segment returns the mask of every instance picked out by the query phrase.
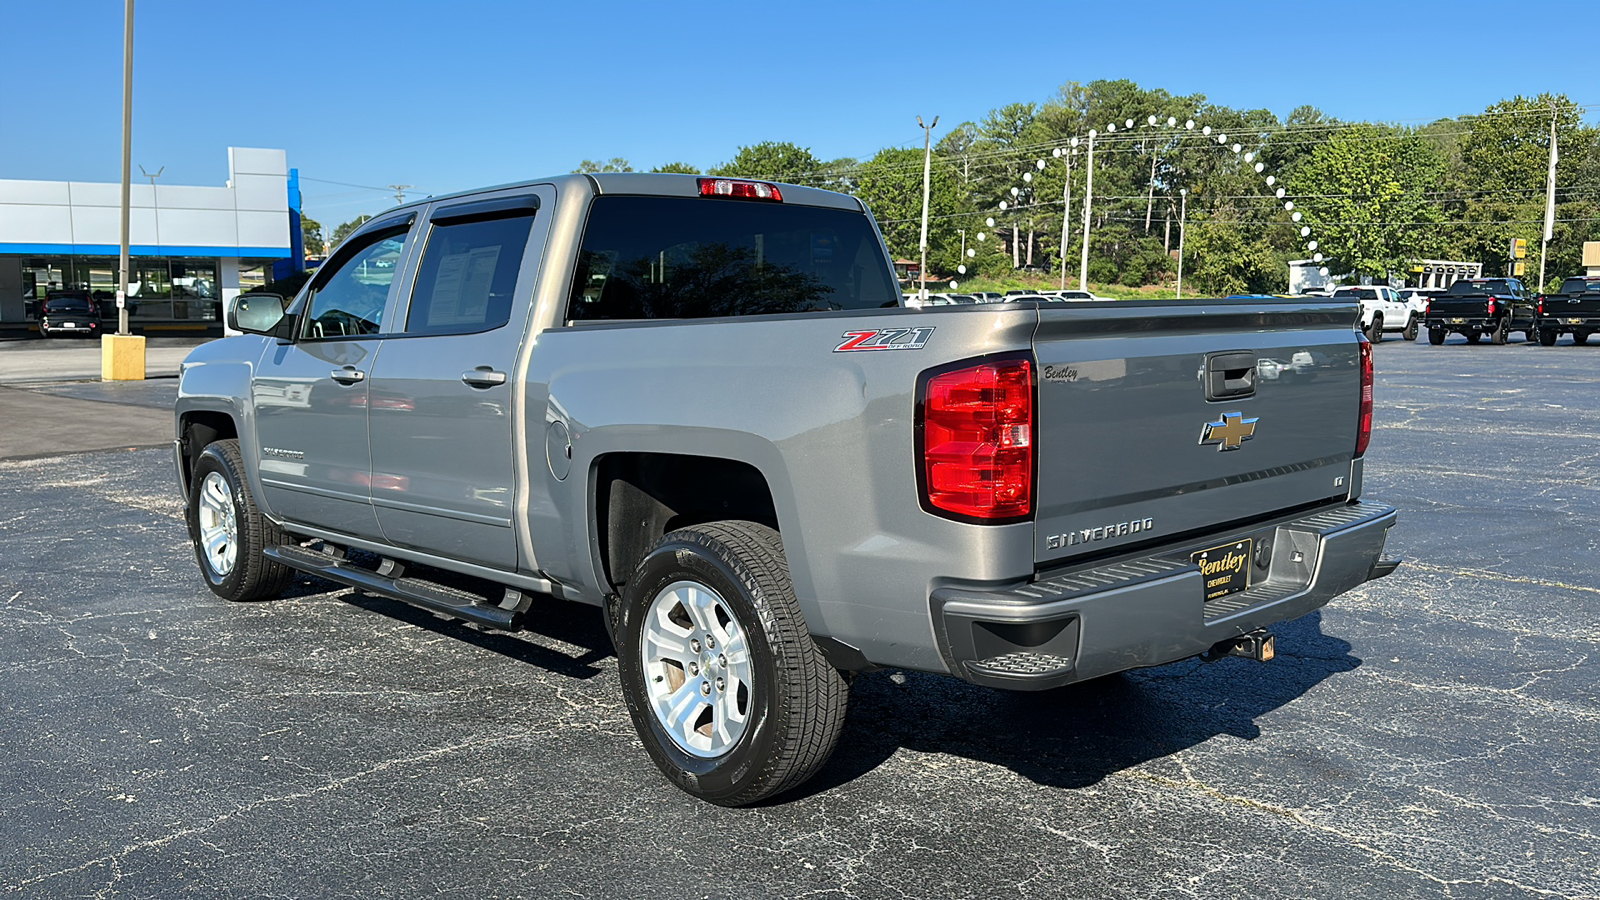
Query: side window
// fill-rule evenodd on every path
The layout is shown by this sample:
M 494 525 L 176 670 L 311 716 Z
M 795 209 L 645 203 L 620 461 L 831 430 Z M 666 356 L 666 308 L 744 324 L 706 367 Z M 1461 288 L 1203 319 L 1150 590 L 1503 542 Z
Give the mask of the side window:
M 409 225 L 367 235 L 354 254 L 338 264 L 335 270 L 318 274 L 310 292 L 303 338 L 312 340 L 358 337 L 377 333 L 389 304 L 409 233 Z
M 533 220 L 531 214 L 512 217 L 438 223 L 432 227 L 418 272 L 405 327 L 406 334 L 462 334 L 486 331 L 505 325 L 510 317 L 516 283 Z

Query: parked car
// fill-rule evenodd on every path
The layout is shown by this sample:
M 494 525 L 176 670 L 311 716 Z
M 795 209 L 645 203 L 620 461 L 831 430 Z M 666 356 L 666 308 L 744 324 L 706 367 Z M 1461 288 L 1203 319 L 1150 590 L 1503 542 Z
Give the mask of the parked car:
M 1415 341 L 1419 334 L 1429 301 L 1443 292 L 1443 288 L 1403 288 L 1399 290 L 1400 299 L 1407 305 L 1407 324 L 1402 334 L 1406 341 Z
M 1487 334 L 1493 344 L 1505 344 L 1511 331 L 1523 331 L 1530 342 L 1537 339 L 1535 324 L 1535 304 L 1521 281 L 1515 278 L 1479 278 L 1459 280 L 1429 302 L 1423 322 L 1429 333 L 1429 344 L 1441 345 L 1449 333 L 1463 334 L 1469 343 L 1476 343 Z
M 1560 334 L 1571 334 L 1576 345 L 1586 344 L 1591 334 L 1600 331 L 1600 277 L 1571 277 L 1564 279 L 1558 292 L 1537 297 L 1535 308 L 1535 326 L 1540 344 L 1547 347 L 1553 346 Z
M 102 320 L 97 304 L 87 291 L 63 291 L 51 294 L 43 301 L 39 323 L 40 334 L 44 337 L 53 337 L 63 334 L 77 334 L 92 336 L 101 334 Z

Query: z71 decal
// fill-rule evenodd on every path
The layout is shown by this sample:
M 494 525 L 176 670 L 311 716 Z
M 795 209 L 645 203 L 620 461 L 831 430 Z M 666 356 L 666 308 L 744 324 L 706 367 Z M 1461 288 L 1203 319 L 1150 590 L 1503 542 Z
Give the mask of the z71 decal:
M 845 332 L 842 342 L 836 347 L 834 352 L 898 350 L 919 350 L 924 348 L 935 329 L 932 325 L 927 327 L 883 329 L 868 331 Z

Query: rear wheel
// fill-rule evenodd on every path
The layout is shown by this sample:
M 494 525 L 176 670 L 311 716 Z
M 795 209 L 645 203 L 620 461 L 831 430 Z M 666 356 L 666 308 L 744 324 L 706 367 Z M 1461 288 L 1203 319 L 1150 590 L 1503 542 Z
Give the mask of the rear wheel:
M 263 557 L 264 548 L 289 543 L 277 525 L 260 512 L 249 489 L 237 440 L 229 439 L 209 444 L 195 463 L 187 512 L 187 521 L 199 564 L 210 590 L 227 600 L 244 601 L 272 597 L 281 593 L 294 578 L 294 570 Z
M 1538 335 L 1538 339 L 1540 344 L 1545 347 L 1553 346 L 1556 342 L 1558 336 L 1556 331 L 1552 329 L 1541 329 Z
M 1510 331 L 1508 320 L 1502 319 L 1491 333 L 1491 343 L 1498 345 L 1503 345 L 1507 343 Z
M 1444 343 L 1446 337 L 1446 333 L 1444 329 L 1436 327 L 1429 328 L 1429 343 L 1436 346 Z
M 1403 339 L 1407 341 L 1415 341 L 1419 335 L 1420 325 L 1418 318 L 1413 315 L 1408 320 L 1402 334 Z
M 1582 345 L 1586 344 L 1590 335 L 1589 331 L 1580 331 L 1573 331 L 1573 337 L 1575 345 Z
M 1478 343 L 1482 336 L 1482 333 L 1476 330 L 1465 332 L 1464 335 L 1468 343 Z
M 832 752 L 843 725 L 848 686 L 813 642 L 798 607 L 777 531 L 750 522 L 722 520 L 666 534 L 644 558 L 625 589 L 617 630 L 622 688 L 633 722 L 652 760 L 673 783 L 694 796 L 724 806 L 747 805 L 798 786 L 820 769 Z
M 1383 317 L 1379 314 L 1375 313 L 1368 327 L 1367 336 L 1370 342 L 1375 344 L 1382 341 L 1383 333 Z

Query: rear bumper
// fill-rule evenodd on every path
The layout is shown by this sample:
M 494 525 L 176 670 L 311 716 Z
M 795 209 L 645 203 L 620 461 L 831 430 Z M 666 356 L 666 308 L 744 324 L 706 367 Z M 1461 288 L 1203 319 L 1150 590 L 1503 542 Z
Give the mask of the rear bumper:
M 931 598 L 940 645 L 954 674 L 979 684 L 1010 689 L 1040 690 L 1139 667 L 1158 665 L 1202 654 L 1218 643 L 1317 610 L 1339 594 L 1393 571 L 1399 561 L 1381 558 L 1388 531 L 1398 518 L 1395 509 L 1377 504 L 1355 503 L 1314 514 L 1224 534 L 1140 558 L 1052 573 L 1026 585 L 1004 590 L 937 588 Z M 1254 541 L 1253 578 L 1250 588 L 1206 602 L 1205 579 L 1190 558 L 1194 551 L 1247 539 Z
M 1600 316 L 1590 315 L 1563 316 L 1557 315 L 1547 315 L 1537 319 L 1534 326 L 1539 330 L 1549 330 L 1558 333 L 1569 333 L 1575 330 L 1594 331 L 1600 331 Z
M 1442 316 L 1427 317 L 1423 322 L 1423 326 L 1427 328 L 1441 328 L 1447 331 L 1475 330 L 1482 331 L 1492 331 L 1499 327 L 1501 319 L 1478 316 L 1458 316 L 1454 317 Z

